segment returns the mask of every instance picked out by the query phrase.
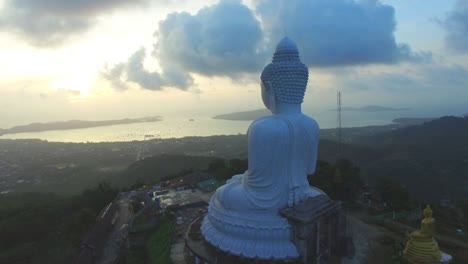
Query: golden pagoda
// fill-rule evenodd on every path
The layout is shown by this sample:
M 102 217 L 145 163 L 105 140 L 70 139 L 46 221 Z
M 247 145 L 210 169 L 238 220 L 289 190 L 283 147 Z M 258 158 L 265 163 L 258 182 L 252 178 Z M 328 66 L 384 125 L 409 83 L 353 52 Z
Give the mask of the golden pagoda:
M 409 235 L 409 239 L 403 252 L 404 259 L 413 264 L 431 264 L 440 263 L 442 259 L 442 253 L 439 248 L 437 241 L 434 239 L 433 235 L 434 219 L 432 216 L 432 211 L 431 206 L 427 205 L 423 212 L 424 218 L 421 222 L 421 229 L 413 232 Z

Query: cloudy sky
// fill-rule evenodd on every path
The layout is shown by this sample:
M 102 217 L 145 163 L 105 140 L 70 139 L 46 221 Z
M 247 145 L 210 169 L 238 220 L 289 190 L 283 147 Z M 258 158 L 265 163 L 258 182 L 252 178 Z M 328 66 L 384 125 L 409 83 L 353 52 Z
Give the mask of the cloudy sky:
M 345 106 L 377 104 L 392 107 L 421 107 L 442 108 L 465 105 L 468 113 L 468 0 L 295 0 L 227 0 L 215 1 L 158 0 L 0 0 L 0 129 L 26 123 L 70 119 L 82 119 L 93 120 L 154 115 L 171 116 L 180 115 L 209 115 L 237 111 L 255 110 L 262 107 L 259 91 L 259 73 L 270 60 L 275 46 L 282 37 L 287 35 L 298 43 L 302 60 L 309 67 L 310 77 L 305 103 L 306 108 L 328 109 L 334 107 L 336 90 L 342 90 Z

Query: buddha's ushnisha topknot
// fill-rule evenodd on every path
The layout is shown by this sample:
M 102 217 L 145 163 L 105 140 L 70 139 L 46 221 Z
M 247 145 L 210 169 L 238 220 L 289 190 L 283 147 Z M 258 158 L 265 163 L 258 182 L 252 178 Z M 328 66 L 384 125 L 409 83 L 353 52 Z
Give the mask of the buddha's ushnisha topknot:
M 297 46 L 294 41 L 285 36 L 278 44 L 271 63 L 265 67 L 261 75 L 261 82 L 274 90 L 277 100 L 285 103 L 302 104 L 308 80 L 308 69 L 300 60 Z

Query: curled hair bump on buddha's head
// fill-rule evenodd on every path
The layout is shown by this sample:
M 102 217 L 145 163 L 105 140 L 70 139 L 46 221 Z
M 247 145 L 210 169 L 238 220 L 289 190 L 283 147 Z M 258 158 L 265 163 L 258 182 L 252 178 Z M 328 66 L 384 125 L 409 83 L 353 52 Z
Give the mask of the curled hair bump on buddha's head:
M 296 44 L 293 41 L 286 37 L 277 45 L 272 62 L 265 67 L 261 75 L 261 81 L 265 84 L 269 84 L 269 88 L 274 90 L 276 95 L 276 99 L 280 102 L 296 104 L 302 104 L 308 80 L 308 69 L 300 60 Z

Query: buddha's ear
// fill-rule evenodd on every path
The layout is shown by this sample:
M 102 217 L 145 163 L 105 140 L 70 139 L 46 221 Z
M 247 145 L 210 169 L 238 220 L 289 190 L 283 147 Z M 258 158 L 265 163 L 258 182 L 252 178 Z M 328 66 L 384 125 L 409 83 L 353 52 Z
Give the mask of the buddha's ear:
M 274 89 L 272 89 L 271 83 L 268 83 L 269 87 L 270 87 L 269 94 L 269 101 L 270 111 L 274 114 L 276 114 L 276 95 Z

